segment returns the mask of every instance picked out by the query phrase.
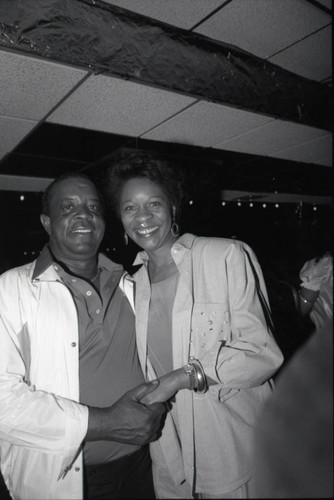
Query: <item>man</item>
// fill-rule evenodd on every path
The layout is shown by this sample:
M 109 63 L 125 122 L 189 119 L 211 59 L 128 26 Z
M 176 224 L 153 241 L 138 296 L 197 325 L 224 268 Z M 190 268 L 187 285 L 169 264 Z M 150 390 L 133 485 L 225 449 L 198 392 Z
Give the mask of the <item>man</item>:
M 161 404 L 147 407 L 138 401 L 155 387 L 151 384 L 145 384 L 137 357 L 134 328 L 134 315 L 128 300 L 123 292 L 129 282 L 120 266 L 98 253 L 105 227 L 102 204 L 95 186 L 88 178 L 80 174 L 68 174 L 57 179 L 48 187 L 43 196 L 41 222 L 49 236 L 49 243 L 35 261 L 4 273 L 0 280 L 0 466 L 12 498 L 28 499 L 133 498 L 153 497 L 149 456 L 145 445 L 158 437 L 164 408 Z

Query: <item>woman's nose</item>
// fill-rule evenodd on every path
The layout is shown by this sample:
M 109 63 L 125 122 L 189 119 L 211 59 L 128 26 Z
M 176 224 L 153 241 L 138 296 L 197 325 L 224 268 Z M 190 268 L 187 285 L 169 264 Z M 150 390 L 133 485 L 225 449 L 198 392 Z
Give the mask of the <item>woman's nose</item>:
M 136 215 L 139 222 L 143 221 L 143 222 L 149 219 L 153 215 L 145 208 L 138 210 L 137 214 Z

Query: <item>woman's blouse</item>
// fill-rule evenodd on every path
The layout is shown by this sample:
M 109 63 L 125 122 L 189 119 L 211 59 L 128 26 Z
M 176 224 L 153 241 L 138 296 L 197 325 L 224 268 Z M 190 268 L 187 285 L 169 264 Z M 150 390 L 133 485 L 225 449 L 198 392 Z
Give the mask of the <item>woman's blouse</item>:
M 153 366 L 158 377 L 159 377 L 173 370 L 172 347 L 172 311 L 175 297 L 179 274 L 176 273 L 166 279 L 156 283 L 151 283 L 151 296 L 148 321 L 148 347 L 149 359 Z

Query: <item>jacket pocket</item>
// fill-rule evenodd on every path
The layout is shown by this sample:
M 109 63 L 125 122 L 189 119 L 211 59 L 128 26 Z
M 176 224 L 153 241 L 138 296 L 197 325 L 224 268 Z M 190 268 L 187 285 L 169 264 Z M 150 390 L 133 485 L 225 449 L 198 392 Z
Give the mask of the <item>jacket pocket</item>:
M 195 303 L 193 308 L 192 321 L 192 333 L 191 337 L 193 348 L 194 356 L 199 359 L 204 356 L 210 351 L 217 350 L 217 354 L 222 347 L 229 344 L 231 340 L 231 333 L 230 312 L 227 304 L 219 303 Z

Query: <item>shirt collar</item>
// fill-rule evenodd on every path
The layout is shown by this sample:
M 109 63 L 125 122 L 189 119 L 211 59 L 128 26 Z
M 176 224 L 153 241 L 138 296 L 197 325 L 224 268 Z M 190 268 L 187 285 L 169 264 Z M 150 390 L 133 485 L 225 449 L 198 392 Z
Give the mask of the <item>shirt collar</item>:
M 33 274 L 32 279 L 35 279 L 42 275 L 50 266 L 54 265 L 55 261 L 48 245 L 45 245 L 36 261 L 36 262 Z M 104 255 L 100 253 L 98 256 L 98 267 L 112 272 L 117 272 L 115 271 L 122 272 L 123 270 L 123 266 L 114 262 L 108 258 Z

